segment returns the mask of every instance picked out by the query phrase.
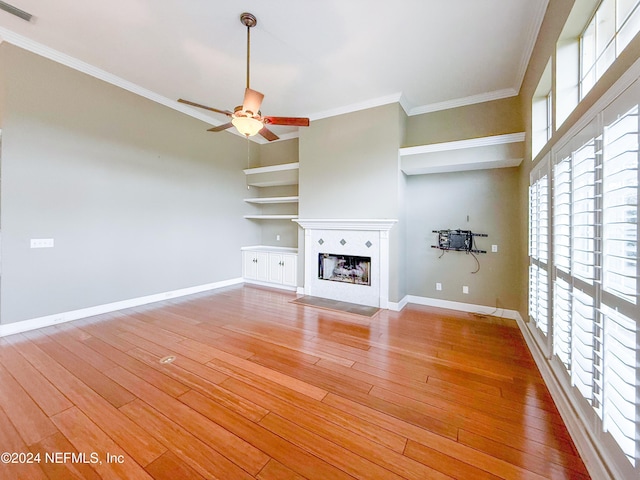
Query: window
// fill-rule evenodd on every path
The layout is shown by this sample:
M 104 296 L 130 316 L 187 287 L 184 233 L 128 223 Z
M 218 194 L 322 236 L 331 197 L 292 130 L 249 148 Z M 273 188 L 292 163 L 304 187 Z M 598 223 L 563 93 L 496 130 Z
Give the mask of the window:
M 533 97 L 532 102 L 532 157 L 536 156 L 552 137 L 553 131 L 553 97 L 551 83 L 551 66 L 553 62 L 549 59 Z
M 561 278 L 556 278 L 554 285 L 554 305 L 553 328 L 553 354 L 557 356 L 564 366 L 568 373 L 572 372 L 571 346 L 572 330 L 571 314 L 572 306 L 571 285 Z
M 601 414 L 604 432 L 609 432 L 620 446 L 631 464 L 635 465 L 640 444 L 638 437 L 639 426 L 637 411 L 638 398 L 640 394 L 640 384 L 637 379 L 636 373 L 639 361 L 637 341 L 638 330 L 637 322 L 621 314 L 604 304 L 601 311 L 604 318 L 604 373 L 603 396 Z
M 589 283 L 593 283 L 595 272 L 594 266 L 595 258 L 595 240 L 596 236 L 595 225 L 596 206 L 595 177 L 595 139 L 591 138 L 573 153 L 571 183 L 572 199 L 571 238 L 572 242 L 571 269 L 574 276 Z
M 553 132 L 553 91 L 551 88 L 545 98 L 546 118 L 546 141 L 550 140 L 552 136 Z
M 547 266 L 549 250 L 549 182 L 547 173 L 539 172 L 543 175 L 535 181 L 529 188 L 530 231 L 529 240 L 529 252 L 531 260 L 529 270 L 529 316 L 544 337 L 548 334 L 548 321 L 549 317 L 548 308 L 549 287 Z
M 603 220 L 604 268 L 603 289 L 632 303 L 637 303 L 638 277 L 637 253 L 638 246 L 637 217 L 638 207 L 638 107 L 636 106 L 604 129 L 603 194 Z
M 640 0 L 583 0 L 573 2 L 573 7 L 556 44 L 554 68 L 555 78 L 554 92 L 555 128 L 559 128 L 567 119 L 571 113 L 609 67 L 619 56 L 640 30 Z
M 609 67 L 640 29 L 640 0 L 602 0 L 580 37 L 580 99 L 584 98 L 598 80 Z
M 553 164 L 550 171 L 545 159 L 531 174 L 529 191 L 530 228 L 529 237 L 529 312 L 531 329 L 543 334 L 536 337 L 541 346 L 551 349 L 552 364 L 562 380 L 574 407 L 582 413 L 586 427 L 613 458 L 625 478 L 637 478 L 640 468 L 640 305 L 638 301 L 639 254 L 638 195 L 640 180 L 639 117 L 640 79 L 634 85 L 591 119 L 589 123 L 559 146 L 554 146 L 550 158 Z

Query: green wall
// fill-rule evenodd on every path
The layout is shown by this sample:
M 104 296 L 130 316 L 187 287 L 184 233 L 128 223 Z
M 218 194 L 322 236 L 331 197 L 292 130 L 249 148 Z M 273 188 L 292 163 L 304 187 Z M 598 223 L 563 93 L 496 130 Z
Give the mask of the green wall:
M 508 98 L 449 109 L 408 117 L 405 135 L 402 146 L 406 147 L 461 140 L 520 132 L 524 131 L 524 125 L 520 99 L 516 96 Z
M 7 323 L 241 277 L 240 247 L 260 241 L 260 228 L 241 218 L 248 209 L 242 199 L 246 191 L 244 176 L 246 149 L 244 139 L 228 134 L 213 135 L 206 132 L 207 124 L 81 73 L 5 43 L 0 46 L 0 85 L 4 85 L 0 106 L 2 137 L 1 229 L 2 233 L 1 323 Z M 54 238 L 55 248 L 30 249 L 31 238 Z
M 401 208 L 402 198 L 398 151 L 403 133 L 404 114 L 398 104 L 390 104 L 370 109 L 313 121 L 310 127 L 300 131 L 300 154 L 299 217 L 305 219 L 398 219 L 399 223 L 390 230 L 390 284 L 389 301 L 398 303 L 404 296 L 404 228 Z M 300 232 L 299 245 L 302 254 L 303 236 Z
M 516 310 L 519 304 L 518 278 L 525 273 L 513 262 L 522 244 L 519 228 L 518 193 L 518 173 L 516 167 L 452 173 L 410 176 L 407 182 L 407 279 L 409 295 Z M 486 250 L 486 254 L 476 254 L 479 267 L 472 255 L 462 252 L 445 252 L 430 247 L 437 244 L 437 235 L 432 230 L 461 229 L 489 235 L 475 239 L 477 249 Z M 498 245 L 498 252 L 491 253 L 491 245 Z M 463 294 L 462 286 L 469 286 L 469 294 Z M 436 291 L 436 282 L 442 283 L 442 291 Z

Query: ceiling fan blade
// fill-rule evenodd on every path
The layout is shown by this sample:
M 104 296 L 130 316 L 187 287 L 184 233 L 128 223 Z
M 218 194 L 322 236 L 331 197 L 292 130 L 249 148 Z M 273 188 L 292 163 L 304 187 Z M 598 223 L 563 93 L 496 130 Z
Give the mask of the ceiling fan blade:
M 280 117 L 266 116 L 262 118 L 265 124 L 275 125 L 298 126 L 309 126 L 309 118 L 293 117 Z
M 258 133 L 262 136 L 269 141 L 273 141 L 278 139 L 280 138 L 266 127 L 263 127 Z
M 206 131 L 217 132 L 222 131 L 227 129 L 233 126 L 234 125 L 230 122 L 225 124 L 223 124 L 209 129 Z
M 243 103 L 243 110 L 246 112 L 250 112 L 253 114 L 258 114 L 264 95 L 257 91 L 253 90 L 249 88 L 246 88 Z
M 210 107 L 193 102 L 186 100 L 182 99 L 178 99 L 178 102 L 204 109 L 229 116 L 233 113 L 227 110 L 222 110 L 211 107 Z

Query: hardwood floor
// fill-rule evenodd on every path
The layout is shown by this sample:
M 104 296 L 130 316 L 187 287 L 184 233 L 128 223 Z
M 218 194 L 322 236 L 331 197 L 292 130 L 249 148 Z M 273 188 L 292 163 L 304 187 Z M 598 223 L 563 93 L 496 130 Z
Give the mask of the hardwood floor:
M 103 479 L 354 479 L 585 479 L 589 478 L 514 321 L 409 305 L 401 312 L 382 311 L 372 318 L 296 305 L 293 294 L 246 285 L 105 315 L 0 339 L 0 451 L 16 452 L 15 460 L 33 463 L 0 463 L 0 478 Z M 173 363 L 159 363 L 166 356 L 175 356 Z

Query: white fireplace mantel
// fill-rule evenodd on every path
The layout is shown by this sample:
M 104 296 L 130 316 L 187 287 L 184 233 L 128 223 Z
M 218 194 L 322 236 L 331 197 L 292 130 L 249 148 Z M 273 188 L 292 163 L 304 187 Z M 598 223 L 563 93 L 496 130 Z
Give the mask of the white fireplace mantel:
M 388 308 L 389 280 L 389 230 L 397 223 L 397 219 L 294 219 L 305 231 L 305 253 L 304 294 L 383 308 Z M 330 282 L 318 278 L 318 255 L 324 253 L 353 255 L 371 257 L 372 266 L 370 286 L 354 285 L 338 282 Z
M 394 219 L 294 219 L 299 225 L 305 229 L 316 230 L 355 230 L 378 231 L 389 231 L 398 220 Z

